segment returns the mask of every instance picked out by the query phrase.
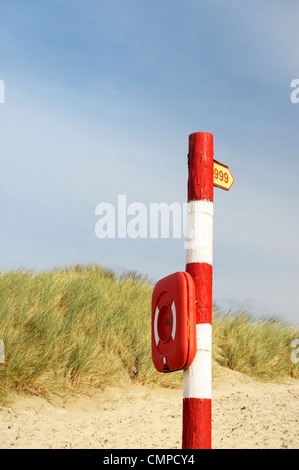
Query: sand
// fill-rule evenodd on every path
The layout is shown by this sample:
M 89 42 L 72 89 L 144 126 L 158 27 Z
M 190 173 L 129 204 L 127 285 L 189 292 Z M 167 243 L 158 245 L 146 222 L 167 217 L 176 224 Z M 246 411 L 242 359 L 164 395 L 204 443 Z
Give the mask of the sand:
M 182 389 L 174 390 L 128 385 L 117 388 L 108 388 L 91 397 L 69 398 L 66 403 L 62 398 L 52 397 L 51 401 L 36 397 L 16 397 L 14 402 L 0 410 L 0 449 L 7 449 L 181 449 L 182 415 Z M 250 379 L 246 376 L 224 369 L 213 383 L 213 395 L 212 440 L 214 449 L 293 449 L 299 447 L 299 409 L 298 405 L 299 387 L 299 380 L 282 385 L 263 383 Z

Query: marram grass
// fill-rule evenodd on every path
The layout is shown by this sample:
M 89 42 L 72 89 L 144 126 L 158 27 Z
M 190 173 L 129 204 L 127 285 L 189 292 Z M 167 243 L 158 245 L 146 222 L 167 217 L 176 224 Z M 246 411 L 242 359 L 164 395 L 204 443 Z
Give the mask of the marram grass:
M 7 400 L 9 390 L 45 396 L 54 393 L 71 393 L 120 384 L 129 380 L 144 385 L 157 385 L 167 387 L 177 387 L 182 385 L 182 371 L 162 375 L 157 372 L 152 364 L 151 353 L 151 299 L 153 283 L 131 271 L 117 279 L 112 271 L 96 265 L 66 268 L 37 274 L 25 271 L 14 271 L 0 274 L 0 337 L 5 343 L 5 362 L 0 364 L 0 404 Z M 221 316 L 215 312 L 213 319 L 213 362 L 264 380 L 282 380 L 288 377 L 298 378 L 298 365 L 291 361 L 291 341 L 299 337 L 299 330 L 275 320 L 253 322 L 250 316 L 245 314 Z
M 286 377 L 299 378 L 299 364 L 292 360 L 292 340 L 299 338 L 299 329 L 291 325 L 289 325 L 275 318 L 254 320 L 248 312 L 241 312 L 234 315 L 214 316 L 213 327 L 213 340 L 215 345 L 214 356 L 219 364 L 229 368 L 249 375 L 260 380 L 267 381 L 283 381 Z

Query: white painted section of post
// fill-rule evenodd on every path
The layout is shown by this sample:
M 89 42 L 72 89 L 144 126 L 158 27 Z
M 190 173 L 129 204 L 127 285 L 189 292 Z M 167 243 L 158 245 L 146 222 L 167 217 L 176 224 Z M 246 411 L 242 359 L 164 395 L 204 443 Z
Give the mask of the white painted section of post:
M 186 234 L 186 241 L 185 245 L 186 251 L 186 264 L 197 262 L 200 263 L 207 263 L 211 265 L 213 264 L 213 202 L 206 200 L 197 200 L 195 201 L 188 202 L 187 207 Z
M 194 360 L 188 368 L 184 370 L 183 393 L 183 398 L 212 398 L 212 385 L 211 387 L 212 379 L 211 357 L 212 347 L 212 325 L 207 323 L 205 324 L 196 324 L 197 336 L 197 352 Z

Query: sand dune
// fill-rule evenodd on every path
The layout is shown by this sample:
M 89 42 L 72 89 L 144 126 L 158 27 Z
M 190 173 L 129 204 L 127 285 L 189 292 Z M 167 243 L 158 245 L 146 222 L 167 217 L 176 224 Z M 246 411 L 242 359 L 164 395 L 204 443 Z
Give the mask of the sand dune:
M 12 405 L 3 408 L 0 412 L 0 449 L 12 448 L 59 449 L 63 448 L 98 449 L 181 449 L 182 415 L 182 390 L 153 389 L 145 387 L 132 385 L 119 388 L 110 388 L 92 397 L 68 399 L 67 403 L 56 397 L 50 402 L 44 399 L 35 397 L 18 397 Z M 237 373 L 224 369 L 213 385 L 213 448 L 224 448 L 228 449 L 241 448 L 299 448 L 299 417 L 298 409 L 299 381 L 293 381 L 286 385 L 264 384 Z

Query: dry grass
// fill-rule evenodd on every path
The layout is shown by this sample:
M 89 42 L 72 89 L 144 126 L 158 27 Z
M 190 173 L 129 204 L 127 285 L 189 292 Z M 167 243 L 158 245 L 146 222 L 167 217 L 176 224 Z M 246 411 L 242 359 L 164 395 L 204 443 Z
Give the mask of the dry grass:
M 5 342 L 5 362 L 0 365 L 0 402 L 5 402 L 9 390 L 41 395 L 84 390 L 94 387 L 99 388 L 120 383 L 127 379 L 141 384 L 174 387 L 182 384 L 182 371 L 169 374 L 159 374 L 152 365 L 150 331 L 152 283 L 136 273 L 128 273 L 117 279 L 112 271 L 94 265 L 68 268 L 37 274 L 31 272 L 15 271 L 0 274 L 0 338 Z M 274 320 L 253 322 L 248 314 L 222 316 L 215 312 L 213 323 L 213 358 L 214 362 L 265 380 L 277 380 L 290 376 L 298 378 L 298 365 L 291 362 L 291 340 L 299 337 L 299 330 Z

